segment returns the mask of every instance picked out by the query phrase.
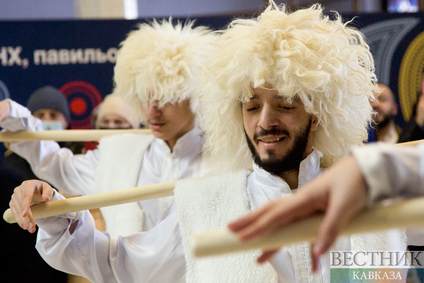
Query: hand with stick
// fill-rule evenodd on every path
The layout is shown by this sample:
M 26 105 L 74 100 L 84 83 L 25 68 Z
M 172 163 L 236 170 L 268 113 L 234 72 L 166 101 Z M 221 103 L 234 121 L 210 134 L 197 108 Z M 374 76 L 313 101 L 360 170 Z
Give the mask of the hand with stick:
M 25 230 L 27 230 L 31 233 L 34 233 L 36 230 L 36 226 L 35 221 L 32 215 L 30 207 L 32 204 L 51 201 L 55 191 L 53 189 L 48 183 L 42 181 L 36 180 L 30 180 L 24 182 L 19 186 L 15 189 L 13 194 L 9 205 L 12 213 L 20 227 Z
M 313 271 L 317 270 L 319 257 L 327 251 L 333 243 L 341 229 L 357 214 L 364 208 L 367 198 L 367 187 L 358 165 L 353 156 L 349 156 L 327 171 L 321 176 L 301 188 L 290 197 L 281 198 L 265 205 L 259 209 L 236 221 L 229 224 L 229 228 L 238 235 L 239 240 L 246 241 L 257 236 L 271 233 L 277 229 L 295 221 L 317 213 L 324 213 L 325 215 L 318 231 L 317 238 L 311 247 L 312 265 Z M 258 262 L 262 263 L 270 259 L 278 250 L 266 251 L 258 258 Z

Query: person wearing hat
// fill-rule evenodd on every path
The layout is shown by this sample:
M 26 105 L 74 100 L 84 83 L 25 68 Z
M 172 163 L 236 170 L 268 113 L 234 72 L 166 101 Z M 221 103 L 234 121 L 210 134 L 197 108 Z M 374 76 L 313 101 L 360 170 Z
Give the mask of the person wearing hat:
M 41 120 L 43 130 L 61 130 L 69 128 L 70 114 L 69 104 L 64 94 L 60 92 L 57 88 L 48 85 L 37 89 L 31 94 L 27 102 L 27 108 L 33 115 L 35 117 Z M 4 144 L 8 149 L 5 154 L 5 160 L 10 166 L 14 167 L 22 173 L 25 179 L 39 179 L 36 177 L 27 161 L 12 151 L 8 142 Z M 59 142 L 60 147 L 67 147 L 74 153 L 81 153 L 83 147 L 83 143 L 69 142 Z
M 216 41 L 217 48 L 204 70 L 204 83 L 201 96 L 206 155 L 210 156 L 209 169 L 222 175 L 178 182 L 174 191 L 176 201 L 157 226 L 146 232 L 116 239 L 95 230 L 90 215 L 84 211 L 36 221 L 41 228 L 37 248 L 47 262 L 61 270 L 78 272 L 93 281 L 124 282 L 307 282 L 330 283 L 330 254 L 321 257 L 316 273 L 311 273 L 310 246 L 304 243 L 282 248 L 270 262 L 259 266 L 256 262 L 260 250 L 199 259 L 194 257 L 190 244 L 190 238 L 194 233 L 218 228 L 275 198 L 290 196 L 301 186 L 316 178 L 323 170 L 347 154 L 348 147 L 361 144 L 367 137 L 367 127 L 372 118 L 372 91 L 377 88 L 372 55 L 360 32 L 344 24 L 338 14 L 330 19 L 319 4 L 290 13 L 272 2 L 267 9 L 254 19 L 235 19 Z M 363 251 L 373 250 L 401 251 L 406 249 L 404 232 L 398 230 L 338 239 L 332 250 Z M 32 231 L 35 224 L 29 213 L 29 201 L 48 201 L 62 198 L 45 184 L 32 182 L 20 187 L 12 204 L 23 228 Z
M 12 143 L 11 147 L 14 151 L 28 160 L 37 176 L 46 180 L 60 190 L 73 195 L 84 195 L 202 176 L 205 168 L 203 161 L 203 135 L 199 127 L 197 116 L 200 107 L 197 97 L 199 91 L 201 70 L 214 47 L 215 36 L 206 26 L 193 27 L 193 22 L 174 24 L 170 21 L 164 20 L 139 25 L 138 29 L 131 31 L 121 45 L 114 70 L 115 89 L 112 93 L 123 97 L 132 107 L 140 120 L 129 118 L 131 124 L 136 125 L 140 121 L 151 129 L 153 135 L 140 135 L 130 134 L 110 136 L 101 140 L 98 149 L 88 151 L 83 155 L 74 155 L 68 150 L 59 148 L 56 142 L 49 141 Z M 173 197 L 158 199 L 104 208 L 101 211 L 106 223 L 106 230 L 114 237 L 133 234 L 154 227 L 160 217 L 174 201 Z M 30 115 L 29 111 L 12 101 L 7 101 L 10 105 L 9 111 L 0 112 L 0 126 L 11 131 L 41 129 L 39 121 Z M 100 109 L 100 117 L 104 111 Z
M 96 129 L 136 129 L 141 127 L 140 119 L 136 111 L 119 95 L 109 94 L 104 99 L 91 113 L 91 128 Z M 92 150 L 96 149 L 98 145 L 98 141 L 89 141 L 84 143 L 85 147 L 84 150 Z
M 51 86 L 45 86 L 36 90 L 29 98 L 26 106 L 31 112 L 33 116 L 41 120 L 43 125 L 43 130 L 60 130 L 67 129 L 69 125 L 70 117 L 70 111 L 68 102 L 65 96 L 57 89 Z
M 134 110 L 122 97 L 118 95 L 111 94 L 106 96 L 102 102 L 95 111 L 95 129 L 136 129 L 140 127 L 140 119 L 137 114 Z

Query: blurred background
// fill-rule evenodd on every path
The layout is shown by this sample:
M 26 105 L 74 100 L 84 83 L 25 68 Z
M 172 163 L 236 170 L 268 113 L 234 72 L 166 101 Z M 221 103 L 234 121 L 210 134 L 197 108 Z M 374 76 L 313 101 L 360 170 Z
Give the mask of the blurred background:
M 206 25 L 213 29 L 222 29 L 236 17 L 248 17 L 259 14 L 269 3 L 265 0 L 213 0 L 209 1 L 193 0 L 0 0 L 0 101 L 8 97 L 27 107 L 30 95 L 39 89 L 48 86 L 56 89 L 63 94 L 69 106 L 69 129 L 83 129 L 94 128 L 93 117 L 97 117 L 97 109 L 107 95 L 113 91 L 113 70 L 119 45 L 130 31 L 136 29 L 139 24 L 155 18 L 159 19 L 172 17 L 174 21 L 196 20 L 195 25 Z M 424 81 L 424 0 L 335 0 L 319 1 L 297 0 L 274 0 L 278 4 L 284 4 L 291 10 L 321 2 L 330 16 L 334 10 L 341 14 L 344 21 L 353 20 L 350 25 L 360 30 L 365 36 L 375 60 L 375 69 L 378 80 L 392 90 L 390 104 L 384 116 L 390 124 L 379 123 L 408 134 L 404 141 L 424 138 L 424 114 L 418 111 L 417 101 L 424 105 L 423 85 Z M 9 259 L 0 268 L 1 282 L 56 282 L 80 283 L 87 281 L 62 274 L 57 274 L 41 260 L 33 247 L 36 239 L 18 227 L 0 222 L 0 242 L 4 257 Z M 0 166 L 1 202 L 1 208 L 6 210 L 12 189 L 22 181 L 22 177 L 12 179 L 17 173 Z M 0 142 L 0 161 L 13 155 Z M 378 138 L 379 127 L 370 128 L 370 137 Z M 84 149 L 91 149 L 97 145 L 85 143 Z M 41 281 L 33 277 L 35 273 L 44 275 Z M 60 276 L 60 280 L 52 276 Z M 376 111 L 381 112 L 376 105 Z M 52 278 L 46 278 L 51 273 Z M 415 118 L 423 117 L 420 121 Z M 419 111 L 424 112 L 424 107 Z
M 154 1 L 148 0 L 0 0 L 0 20 L 69 19 L 108 19 L 112 18 L 129 19 L 159 17 L 191 17 L 216 15 L 251 14 L 264 7 L 268 1 L 264 0 L 218 0 L 208 1 L 186 0 L 158 0 Z M 307 6 L 318 2 L 323 4 L 329 10 L 335 10 L 341 13 L 369 13 L 389 11 L 396 12 L 416 12 L 424 8 L 424 0 L 333 0 L 321 1 L 299 0 L 276 1 L 276 3 L 284 3 L 291 7 Z
M 168 18 L 172 16 L 175 21 L 180 20 L 195 19 L 197 25 L 206 25 L 214 29 L 222 29 L 235 17 L 248 17 L 257 14 L 267 6 L 269 0 L 215 0 L 209 1 L 185 0 L 0 0 L 0 100 L 9 97 L 24 105 L 33 91 L 46 85 L 50 85 L 59 89 L 67 97 L 71 110 L 71 128 L 89 128 L 91 111 L 113 90 L 113 69 L 119 44 L 125 37 L 128 32 L 136 28 L 138 24 L 152 18 Z M 331 0 L 321 1 L 299 0 L 274 0 L 278 4 L 285 4 L 290 10 L 321 3 L 329 14 L 333 11 L 338 11 L 345 21 L 355 18 L 351 24 L 361 30 L 365 35 L 375 59 L 376 72 L 380 82 L 389 86 L 395 95 L 399 110 L 395 120 L 398 125 L 403 126 L 413 114 L 413 108 L 421 92 L 424 63 L 424 35 L 420 37 L 424 27 L 423 14 L 424 0 Z

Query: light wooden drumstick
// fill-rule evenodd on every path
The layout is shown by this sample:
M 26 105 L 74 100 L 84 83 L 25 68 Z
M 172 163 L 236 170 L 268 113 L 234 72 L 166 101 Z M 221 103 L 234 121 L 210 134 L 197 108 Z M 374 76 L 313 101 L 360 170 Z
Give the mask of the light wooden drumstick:
M 164 183 L 153 185 L 133 188 L 104 193 L 73 198 L 61 201 L 57 201 L 39 204 L 31 207 L 32 212 L 35 219 L 53 216 L 87 209 L 91 209 L 138 201 L 163 197 L 168 196 L 172 196 L 175 182 L 171 182 L 167 183 Z M 10 209 L 5 211 L 3 216 L 6 222 L 15 223 L 15 221 L 11 213 Z M 401 144 L 404 145 L 416 145 L 421 141 L 419 141 Z M 149 190 L 146 189 L 146 196 L 144 190 L 147 186 Z M 101 196 L 98 200 L 98 196 Z
M 424 140 L 418 140 L 414 141 L 406 142 L 394 144 L 392 145 L 399 146 L 415 146 L 422 142 L 424 142 Z
M 61 141 L 97 141 L 106 136 L 118 134 L 130 133 L 137 134 L 151 134 L 151 129 L 121 129 L 99 130 L 88 130 L 64 130 L 58 131 L 54 130 L 44 131 L 37 131 L 29 132 L 31 131 L 8 132 L 0 132 L 0 142 L 9 142 L 32 141 L 48 140 Z
M 44 218 L 83 210 L 109 206 L 139 201 L 165 197 L 174 195 L 174 189 L 176 181 L 157 184 L 138 187 L 90 195 L 76 197 L 58 201 L 46 202 L 31 206 L 31 209 L 34 219 Z M 7 209 L 3 216 L 4 220 L 9 223 L 17 223 L 10 209 Z
M 309 242 L 314 240 L 323 216 L 313 216 L 287 225 L 271 234 L 243 242 L 238 241 L 235 233 L 226 228 L 198 234 L 193 236 L 191 240 L 192 249 L 196 257 L 203 257 L 228 253 L 244 251 L 254 249 L 270 250 L 279 248 L 284 245 L 292 244 L 302 242 Z M 424 226 L 424 197 L 415 199 L 404 201 L 385 207 L 375 207 L 364 211 L 357 215 L 339 235 L 344 235 L 376 231 L 397 228 Z

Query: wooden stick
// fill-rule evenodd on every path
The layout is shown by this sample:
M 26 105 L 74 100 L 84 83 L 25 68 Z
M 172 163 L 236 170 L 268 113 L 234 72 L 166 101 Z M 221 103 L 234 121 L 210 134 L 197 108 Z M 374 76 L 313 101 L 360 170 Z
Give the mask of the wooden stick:
M 9 142 L 32 141 L 48 140 L 61 141 L 97 141 L 106 136 L 118 134 L 130 133 L 139 134 L 151 134 L 151 129 L 119 129 L 101 130 L 85 129 L 83 130 L 66 130 L 58 131 L 54 130 L 44 131 L 31 131 L 33 132 L 26 131 L 10 132 L 8 131 L 4 132 L 0 132 L 0 142 Z M 423 141 L 424 140 L 415 141 L 400 143 L 395 145 L 408 146 L 414 146 Z
M 31 131 L 8 132 L 0 132 L 0 142 L 9 142 L 32 141 L 48 140 L 63 141 L 98 141 L 103 137 L 118 134 L 130 133 L 139 134 L 151 134 L 151 129 L 122 129 L 100 130 L 88 130 L 66 130 L 58 131 L 54 130 L 44 131 L 37 131 L 29 132 Z
M 165 197 L 174 195 L 174 189 L 176 181 L 157 184 L 138 187 L 90 195 L 83 196 L 50 202 L 46 202 L 31 206 L 32 216 L 36 219 L 49 217 L 78 211 L 97 208 L 139 201 Z M 4 220 L 9 223 L 17 223 L 10 209 L 7 209 L 3 216 Z
M 191 245 L 195 256 L 202 257 L 249 250 L 254 249 L 270 250 L 279 248 L 284 245 L 292 244 L 302 242 L 310 242 L 314 240 L 323 217 L 322 215 L 318 215 L 295 222 L 284 227 L 269 235 L 256 238 L 248 241 L 242 242 L 238 241 L 236 235 L 227 228 L 222 228 L 218 230 L 202 233 L 195 235 L 191 238 Z M 404 228 L 409 227 L 424 226 L 424 197 L 401 202 L 385 207 L 375 207 L 364 211 L 357 215 L 339 235 L 345 235 L 391 229 L 394 228 Z
M 164 183 L 153 185 L 133 188 L 111 192 L 99 194 L 78 197 L 60 201 L 55 201 L 32 206 L 31 209 L 35 219 L 48 217 L 77 211 L 121 204 L 126 203 L 169 196 L 173 195 L 173 187 L 176 181 L 174 182 Z M 7 223 L 16 223 L 9 209 L 5 211 L 3 217 Z M 421 141 L 417 141 L 403 144 L 401 145 L 416 145 Z M 161 187 L 165 185 L 165 189 Z
M 418 140 L 414 141 L 399 143 L 393 145 L 400 146 L 415 146 L 422 142 L 424 142 L 424 140 Z

